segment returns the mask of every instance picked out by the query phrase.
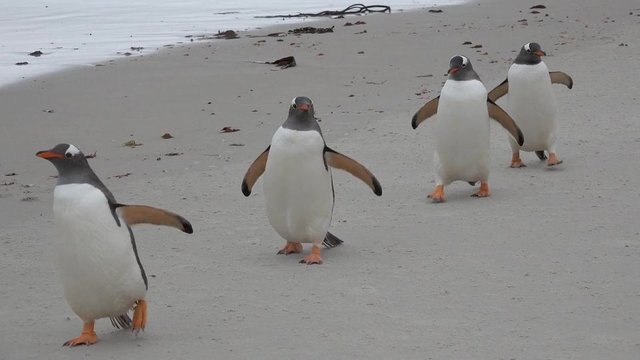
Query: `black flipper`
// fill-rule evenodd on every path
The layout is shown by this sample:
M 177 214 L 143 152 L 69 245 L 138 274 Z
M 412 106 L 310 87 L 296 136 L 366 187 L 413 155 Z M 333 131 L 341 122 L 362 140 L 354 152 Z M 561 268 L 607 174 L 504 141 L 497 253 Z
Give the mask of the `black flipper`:
M 323 242 L 323 245 L 327 248 L 331 248 L 336 247 L 343 243 L 343 241 L 334 235 L 329 232 L 328 231 Z
M 111 317 L 110 319 L 113 326 L 118 329 L 127 329 L 131 328 L 131 323 L 132 321 L 128 314 L 125 314 L 114 317 Z
M 547 160 L 547 156 L 546 156 L 544 151 L 535 151 L 535 153 L 540 160 Z

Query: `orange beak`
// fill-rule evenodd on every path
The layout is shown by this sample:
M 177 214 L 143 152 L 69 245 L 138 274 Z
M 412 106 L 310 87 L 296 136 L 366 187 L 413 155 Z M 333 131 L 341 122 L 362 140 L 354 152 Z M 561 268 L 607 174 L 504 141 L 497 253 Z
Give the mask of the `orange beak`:
M 298 104 L 298 109 L 304 111 L 309 111 L 310 107 L 309 104 L 304 103 L 299 105 Z
M 546 53 L 545 52 L 541 50 L 538 50 L 534 52 L 535 55 L 540 56 L 546 56 Z
M 53 151 L 47 150 L 45 151 L 40 151 L 36 153 L 36 156 L 45 159 L 60 158 L 64 158 L 64 156 L 60 154 L 52 152 Z

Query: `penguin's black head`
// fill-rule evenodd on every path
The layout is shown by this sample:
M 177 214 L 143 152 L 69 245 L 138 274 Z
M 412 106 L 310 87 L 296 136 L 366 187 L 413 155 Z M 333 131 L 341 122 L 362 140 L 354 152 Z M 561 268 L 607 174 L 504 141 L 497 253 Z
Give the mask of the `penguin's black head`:
M 53 149 L 36 152 L 36 156 L 49 160 L 56 168 L 61 176 L 63 176 L 74 171 L 81 169 L 90 168 L 85 156 L 78 148 L 71 144 L 63 144 L 65 143 L 56 145 Z
M 314 117 L 314 109 L 312 101 L 307 97 L 301 96 L 293 99 L 291 103 L 289 111 L 289 115 L 296 115 L 309 116 Z
M 304 131 L 314 130 L 321 133 L 321 131 L 315 116 L 314 106 L 310 98 L 304 97 L 297 97 L 292 100 L 289 110 L 289 116 L 282 126 L 285 128 L 293 130 Z
M 541 48 L 538 43 L 532 42 L 533 43 L 528 43 L 522 46 L 520 52 L 514 62 L 517 64 L 524 64 L 533 65 L 537 64 L 541 62 L 541 56 L 545 56 L 546 54 Z
M 457 55 L 452 57 L 450 61 L 448 73 L 450 79 L 459 81 L 470 80 L 480 80 L 477 74 L 474 70 L 469 59 L 466 56 Z

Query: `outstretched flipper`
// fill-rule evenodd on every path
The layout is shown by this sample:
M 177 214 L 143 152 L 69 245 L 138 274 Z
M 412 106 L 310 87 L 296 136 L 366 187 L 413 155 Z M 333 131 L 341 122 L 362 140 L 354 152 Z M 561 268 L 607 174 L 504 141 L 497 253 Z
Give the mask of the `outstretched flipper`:
M 118 208 L 122 217 L 128 225 L 143 224 L 150 224 L 168 226 L 176 228 L 184 232 L 189 234 L 193 233 L 192 225 L 186 219 L 181 216 L 162 209 L 152 207 L 143 205 L 128 205 L 118 204 L 117 207 Z
M 566 86 L 570 89 L 572 89 L 573 85 L 573 81 L 571 77 L 567 74 L 563 72 L 557 71 L 555 72 L 549 72 L 550 77 L 553 84 L 562 84 Z
M 490 99 L 487 99 L 487 103 L 488 107 L 489 117 L 495 120 L 503 126 L 514 138 L 521 147 L 524 142 L 524 137 L 521 131 L 513 119 L 500 107 L 496 103 Z
M 266 165 L 270 148 L 270 146 L 262 153 L 261 153 L 251 165 L 247 171 L 243 179 L 242 184 L 242 191 L 245 196 L 249 196 L 251 194 L 252 188 L 257 181 L 259 177 L 263 174 L 266 168 Z
M 415 129 L 425 120 L 431 117 L 437 113 L 439 102 L 439 96 L 428 102 L 421 108 L 416 112 L 412 119 L 412 128 Z
M 571 90 L 573 86 L 573 81 L 571 77 L 567 74 L 563 72 L 557 71 L 555 72 L 549 72 L 550 79 L 553 84 L 562 84 L 566 86 Z M 503 82 L 488 93 L 488 98 L 494 102 L 508 93 L 509 86 L 508 79 L 505 79 Z
M 506 94 L 507 94 L 509 86 L 508 79 L 505 79 L 503 82 L 488 93 L 488 98 L 492 101 L 494 102 Z
M 374 175 L 365 167 L 356 161 L 326 146 L 325 145 L 324 156 L 326 163 L 331 167 L 347 171 L 367 184 L 373 191 L 376 195 L 381 196 L 382 192 L 382 189 L 380 184 Z

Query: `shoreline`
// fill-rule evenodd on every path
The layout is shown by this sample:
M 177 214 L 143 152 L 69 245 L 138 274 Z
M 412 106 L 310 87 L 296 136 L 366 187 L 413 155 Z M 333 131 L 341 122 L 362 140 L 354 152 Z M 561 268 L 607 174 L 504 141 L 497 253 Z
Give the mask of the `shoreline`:
M 13 32 L 17 27 L 24 30 L 15 37 L 23 39 L 18 48 L 12 37 L 0 38 L 3 44 L 5 61 L 0 68 L 0 87 L 17 83 L 21 81 L 77 67 L 92 66 L 97 63 L 124 58 L 148 55 L 161 50 L 165 47 L 187 44 L 198 38 L 212 38 L 218 32 L 229 30 L 246 32 L 277 25 L 290 25 L 305 21 L 306 18 L 291 17 L 261 18 L 256 15 L 269 15 L 264 8 L 238 8 L 234 11 L 195 16 L 191 15 L 195 2 L 185 8 L 180 7 L 184 13 L 177 13 L 165 19 L 166 14 L 161 10 L 151 13 L 149 19 L 139 28 L 130 29 L 117 27 L 114 21 L 137 22 L 136 14 L 143 9 L 145 2 L 139 2 L 127 11 L 120 9 L 123 5 L 118 3 L 110 5 L 109 12 L 122 12 L 122 16 L 116 20 L 111 13 L 99 24 L 89 27 L 76 18 L 85 19 L 100 17 L 100 12 L 106 12 L 99 5 L 89 6 L 84 11 L 76 9 L 64 13 L 64 5 L 52 7 L 46 6 L 40 10 L 47 12 L 26 15 L 25 10 L 16 10 L 14 17 L 22 20 L 5 26 L 4 30 L 7 34 Z M 29 31 L 31 25 L 25 20 L 31 18 L 33 22 L 38 22 L 40 27 L 48 28 L 47 37 L 53 41 L 43 42 L 37 40 L 44 37 L 35 30 Z M 62 30 L 59 23 L 46 21 L 62 17 L 72 31 L 68 33 Z M 322 5 L 312 3 L 301 7 L 300 11 L 313 11 L 320 9 L 312 7 Z M 407 10 L 428 7 L 423 4 L 412 4 Z M 158 33 L 164 34 L 164 40 L 153 36 L 154 29 Z M 399 12 L 405 11 L 403 7 L 409 4 L 391 4 L 400 7 Z M 180 21 L 189 15 L 190 20 L 187 24 Z M 287 12 L 282 9 L 275 9 L 274 12 Z M 13 21 L 11 13 L 7 19 Z M 161 28 L 156 28 L 158 23 L 162 24 Z M 212 10 L 200 9 L 207 13 Z M 115 46 L 116 42 L 122 46 Z
M 365 25 L 343 26 L 352 19 L 321 19 L 310 26 L 335 26 L 333 33 L 278 37 L 247 37 L 292 29 L 299 23 L 243 33 L 240 39 L 183 45 L 141 57 L 56 73 L 0 88 L 0 238 L 2 242 L 0 292 L 5 321 L 0 330 L 1 359 L 148 357 L 158 359 L 215 357 L 228 359 L 337 358 L 443 359 L 454 358 L 522 358 L 627 359 L 638 354 L 640 243 L 635 224 L 639 209 L 640 171 L 629 162 L 629 154 L 640 153 L 636 69 L 640 48 L 640 8 L 631 0 L 605 4 L 590 0 L 577 5 L 568 0 L 551 3 L 538 14 L 531 14 L 531 2 L 490 0 L 447 7 L 439 14 L 417 11 L 359 17 Z M 97 345 L 72 349 L 59 346 L 80 330 L 81 322 L 65 302 L 55 268 L 52 199 L 55 168 L 33 155 L 60 142 L 74 143 L 86 154 L 96 153 L 90 164 L 119 202 L 147 204 L 179 213 L 192 222 L 195 233 L 188 237 L 166 228 L 134 227 L 140 259 L 149 277 L 149 327 L 138 336 L 113 329 L 107 320 L 96 321 Z M 416 110 L 440 92 L 451 55 L 461 54 L 469 57 L 488 90 L 503 81 L 515 53 L 525 41 L 541 42 L 548 68 L 572 75 L 575 88 L 554 87 L 560 112 L 558 153 L 565 163 L 550 171 L 532 153 L 523 153 L 526 169 L 509 169 L 510 149 L 501 127 L 491 124 L 491 198 L 472 199 L 473 187 L 457 182 L 447 188 L 447 203 L 433 204 L 425 199 L 433 184 L 433 140 L 428 122 L 412 131 L 409 120 Z M 303 95 L 313 99 L 327 145 L 361 162 L 377 176 L 384 191 L 380 199 L 355 178 L 334 170 L 336 203 L 330 231 L 346 241 L 342 246 L 323 252 L 324 266 L 302 266 L 297 256 L 275 256 L 282 241 L 267 222 L 260 180 L 248 199 L 239 191 L 243 174 L 285 118 L 290 98 Z M 269 61 L 295 55 L 297 66 L 286 70 L 249 61 Z M 227 125 L 241 130 L 233 133 L 218 133 Z M 143 145 L 131 148 L 122 145 L 132 140 Z

